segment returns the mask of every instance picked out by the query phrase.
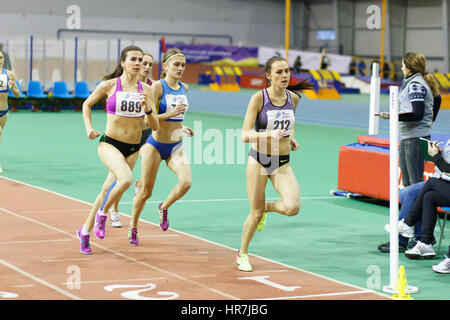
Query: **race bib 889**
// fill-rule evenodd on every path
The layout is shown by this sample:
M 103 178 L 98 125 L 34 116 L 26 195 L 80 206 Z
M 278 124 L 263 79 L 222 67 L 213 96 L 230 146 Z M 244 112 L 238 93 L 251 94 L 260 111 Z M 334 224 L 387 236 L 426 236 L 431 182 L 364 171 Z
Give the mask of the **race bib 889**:
M 116 107 L 115 114 L 117 115 L 129 117 L 139 117 L 144 115 L 144 109 L 141 104 L 140 99 L 140 93 L 128 92 L 116 92 Z

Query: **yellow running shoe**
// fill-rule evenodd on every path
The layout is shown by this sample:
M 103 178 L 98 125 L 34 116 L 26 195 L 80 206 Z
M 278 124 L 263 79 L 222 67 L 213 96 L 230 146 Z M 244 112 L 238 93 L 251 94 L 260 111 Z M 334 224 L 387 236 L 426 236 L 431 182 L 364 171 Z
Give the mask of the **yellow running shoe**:
M 266 225 L 266 220 L 267 212 L 264 212 L 262 217 L 257 227 L 257 231 L 261 232 L 262 231 L 263 231 Z
M 252 268 L 252 267 L 249 262 L 249 259 L 248 254 L 240 254 L 238 249 L 236 258 L 237 266 L 237 268 L 241 271 L 249 272 L 253 271 Z

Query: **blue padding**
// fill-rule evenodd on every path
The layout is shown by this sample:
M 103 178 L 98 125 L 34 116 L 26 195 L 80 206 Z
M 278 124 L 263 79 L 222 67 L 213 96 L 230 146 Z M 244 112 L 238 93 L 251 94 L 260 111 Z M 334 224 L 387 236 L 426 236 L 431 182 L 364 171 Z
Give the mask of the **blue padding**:
M 353 148 L 363 149 L 369 151 L 386 153 L 389 154 L 389 148 L 385 147 L 371 145 L 356 143 L 352 143 L 354 144 L 345 145 L 345 146 Z

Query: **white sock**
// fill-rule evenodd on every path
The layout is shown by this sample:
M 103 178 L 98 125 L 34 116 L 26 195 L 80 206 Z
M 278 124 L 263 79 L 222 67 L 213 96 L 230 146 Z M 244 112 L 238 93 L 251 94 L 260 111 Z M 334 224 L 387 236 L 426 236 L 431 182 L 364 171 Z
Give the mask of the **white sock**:
M 90 232 L 86 230 L 84 224 L 81 230 L 81 234 L 84 235 L 89 235 L 90 233 Z
M 103 211 L 99 209 L 97 213 L 101 216 L 107 216 L 107 214 L 103 213 Z
M 116 220 L 120 220 L 120 216 L 119 212 L 111 211 L 111 219 Z

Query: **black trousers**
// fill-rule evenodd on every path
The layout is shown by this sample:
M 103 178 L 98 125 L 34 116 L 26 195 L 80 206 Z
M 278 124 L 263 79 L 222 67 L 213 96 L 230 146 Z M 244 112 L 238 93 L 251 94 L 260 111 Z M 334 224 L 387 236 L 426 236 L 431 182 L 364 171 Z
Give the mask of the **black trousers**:
M 437 207 L 446 206 L 450 206 L 450 182 L 436 178 L 430 178 L 425 184 L 416 199 L 406 219 L 405 217 L 405 223 L 409 226 L 414 226 L 417 221 L 422 217 L 422 233 L 419 240 L 424 243 L 429 244 L 433 243 L 433 235 L 438 213 L 437 211 Z

